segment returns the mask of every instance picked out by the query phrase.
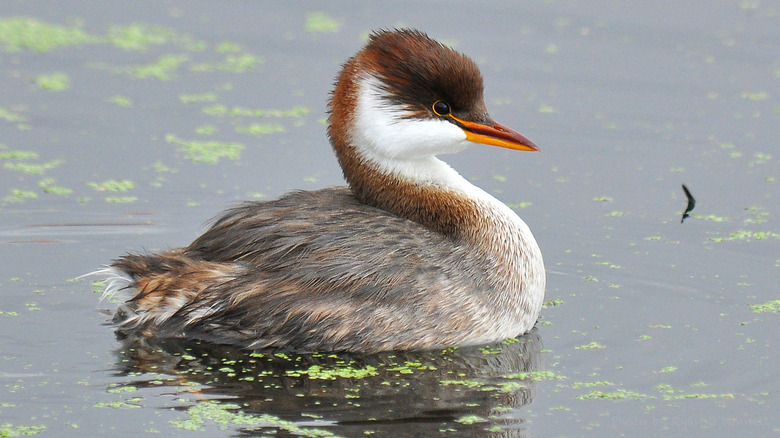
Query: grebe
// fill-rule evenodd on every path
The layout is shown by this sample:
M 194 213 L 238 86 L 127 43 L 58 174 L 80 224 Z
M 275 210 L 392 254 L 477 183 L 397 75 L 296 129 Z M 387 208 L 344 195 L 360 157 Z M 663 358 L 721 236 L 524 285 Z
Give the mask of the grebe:
M 474 61 L 412 29 L 372 33 L 365 47 L 342 67 L 330 100 L 328 135 L 349 186 L 294 192 L 272 201 L 247 203 L 224 213 L 207 231 L 187 247 L 154 254 L 127 254 L 107 267 L 106 296 L 129 290 L 132 296 L 117 308 L 113 318 L 119 333 L 140 338 L 176 338 L 195 339 L 253 349 L 276 347 L 302 351 L 374 351 L 420 349 L 493 342 L 522 334 L 532 329 L 539 315 L 545 291 L 545 273 L 541 252 L 528 226 L 507 206 L 467 181 L 435 155 L 456 152 L 476 143 L 529 151 L 539 150 L 529 139 L 489 118 L 483 99 L 483 80 Z

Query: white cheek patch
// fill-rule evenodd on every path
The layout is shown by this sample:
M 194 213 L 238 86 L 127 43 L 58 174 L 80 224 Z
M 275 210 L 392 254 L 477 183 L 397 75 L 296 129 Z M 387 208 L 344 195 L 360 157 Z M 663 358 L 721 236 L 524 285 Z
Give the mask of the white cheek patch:
M 497 204 L 499 209 L 508 210 L 509 214 L 516 217 L 514 213 L 487 193 L 470 183 L 447 164 L 435 157 L 439 154 L 458 152 L 474 144 L 466 139 L 466 134 L 462 129 L 451 123 L 444 120 L 432 119 L 424 120 L 404 118 L 404 110 L 392 104 L 386 97 L 378 79 L 369 76 L 361 79 L 351 138 L 352 144 L 361 157 L 377 166 L 380 171 L 419 184 L 433 184 L 443 189 L 459 191 L 474 199 L 481 200 L 489 204 Z
M 393 105 L 382 89 L 378 79 L 371 77 L 365 77 L 360 81 L 359 92 L 355 114 L 355 123 L 353 135 L 353 144 L 368 152 L 393 160 L 412 160 L 425 159 L 440 154 L 459 152 L 470 145 L 463 130 L 448 121 L 436 119 L 414 119 L 406 118 L 403 109 Z

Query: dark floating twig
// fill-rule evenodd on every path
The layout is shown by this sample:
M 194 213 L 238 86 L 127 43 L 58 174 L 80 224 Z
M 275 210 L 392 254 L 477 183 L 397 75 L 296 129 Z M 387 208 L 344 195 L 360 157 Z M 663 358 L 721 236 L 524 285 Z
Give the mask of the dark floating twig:
M 689 213 L 694 209 L 695 205 L 695 200 L 691 193 L 684 183 L 682 184 L 682 188 L 686 196 L 688 201 L 687 206 L 683 214 L 681 219 L 681 223 L 683 223 L 685 219 L 689 217 Z

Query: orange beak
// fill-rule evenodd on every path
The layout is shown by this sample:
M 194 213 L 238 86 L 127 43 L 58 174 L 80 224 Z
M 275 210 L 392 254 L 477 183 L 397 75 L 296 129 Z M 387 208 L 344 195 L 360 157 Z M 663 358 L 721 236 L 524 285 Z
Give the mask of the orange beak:
M 492 121 L 488 124 L 478 123 L 460 119 L 450 115 L 465 132 L 467 140 L 478 143 L 502 147 L 515 150 L 528 151 L 539 151 L 539 147 L 521 134 L 497 122 Z

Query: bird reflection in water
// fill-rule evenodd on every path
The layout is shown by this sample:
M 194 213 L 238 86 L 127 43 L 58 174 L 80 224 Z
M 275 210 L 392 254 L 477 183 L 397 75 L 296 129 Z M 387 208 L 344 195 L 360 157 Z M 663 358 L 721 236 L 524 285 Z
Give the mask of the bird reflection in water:
M 489 430 L 499 431 L 496 436 L 524 436 L 524 415 L 518 409 L 531 403 L 535 390 L 534 378 L 541 370 L 542 339 L 535 330 L 523 336 L 488 345 L 423 351 L 388 352 L 372 354 L 344 353 L 299 354 L 283 350 L 265 350 L 250 352 L 227 346 L 194 341 L 124 338 L 122 347 L 117 350 L 117 371 L 125 381 L 114 385 L 139 388 L 132 396 L 143 396 L 145 391 L 176 390 L 177 397 L 187 399 L 187 392 L 194 396 L 179 409 L 186 410 L 203 403 L 224 401 L 237 406 L 236 414 L 244 416 L 274 416 L 283 421 L 308 427 L 321 428 L 340 436 L 361 436 L 370 430 L 380 436 L 432 436 L 444 429 L 455 431 L 479 431 L 481 436 L 490 436 Z M 267 431 L 278 427 L 266 424 L 247 427 L 254 432 Z

